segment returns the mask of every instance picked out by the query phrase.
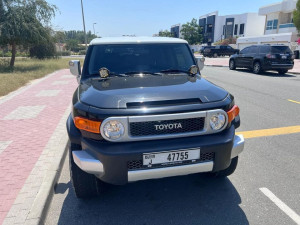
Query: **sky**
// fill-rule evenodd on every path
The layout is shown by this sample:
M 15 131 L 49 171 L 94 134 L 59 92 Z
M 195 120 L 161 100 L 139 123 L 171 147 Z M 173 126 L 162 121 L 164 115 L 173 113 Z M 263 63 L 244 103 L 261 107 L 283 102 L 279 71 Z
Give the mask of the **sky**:
M 279 0 L 146 0 L 83 0 L 83 4 L 85 17 L 86 29 L 94 32 L 93 27 L 93 23 L 97 23 L 94 25 L 97 36 L 105 37 L 110 36 L 132 35 L 141 36 L 151 36 L 161 30 L 169 30 L 172 25 L 180 23 L 182 24 L 192 20 L 192 18 L 199 19 L 199 16 L 218 10 L 220 15 L 240 14 L 250 12 L 257 12 L 260 7 L 281 1 Z M 48 2 L 57 6 L 59 10 L 52 22 L 52 24 L 55 30 L 83 30 L 80 0 L 47 0 Z

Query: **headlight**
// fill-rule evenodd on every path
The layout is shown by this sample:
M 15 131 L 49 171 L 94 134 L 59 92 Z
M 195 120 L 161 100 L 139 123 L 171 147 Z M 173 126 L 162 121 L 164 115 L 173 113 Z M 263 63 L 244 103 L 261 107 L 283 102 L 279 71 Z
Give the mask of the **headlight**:
M 106 122 L 104 126 L 103 125 L 103 130 L 104 134 L 107 138 L 115 140 L 119 138 L 124 135 L 124 127 L 122 123 L 116 120 L 112 120 L 107 122 Z
M 226 121 L 226 118 L 224 114 L 222 113 L 217 113 L 213 115 L 212 115 L 209 122 L 210 122 L 210 125 L 213 130 L 220 130 L 224 125 Z

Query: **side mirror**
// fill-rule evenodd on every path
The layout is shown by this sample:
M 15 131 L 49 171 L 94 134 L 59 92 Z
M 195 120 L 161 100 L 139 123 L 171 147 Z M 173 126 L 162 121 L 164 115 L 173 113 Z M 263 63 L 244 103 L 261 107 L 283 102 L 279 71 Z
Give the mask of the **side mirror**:
M 196 56 L 197 64 L 198 67 L 200 71 L 201 70 L 204 68 L 204 64 L 205 58 L 202 56 L 198 56 L 197 58 Z
M 78 60 L 71 60 L 70 62 L 69 60 L 69 65 L 71 74 L 75 75 L 77 77 L 81 76 L 81 70 L 80 61 Z

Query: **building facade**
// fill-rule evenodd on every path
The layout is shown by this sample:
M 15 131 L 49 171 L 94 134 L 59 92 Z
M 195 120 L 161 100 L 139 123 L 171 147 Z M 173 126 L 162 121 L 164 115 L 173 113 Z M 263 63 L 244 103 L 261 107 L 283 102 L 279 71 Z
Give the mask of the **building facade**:
M 177 25 L 173 25 L 170 30 L 170 31 L 174 36 L 174 37 L 178 38 L 182 38 L 181 31 L 180 33 L 181 29 L 181 24 L 175 24 Z
M 254 13 L 248 13 L 231 15 L 221 16 L 218 15 L 218 11 L 216 11 L 199 17 L 199 25 L 202 29 L 203 39 L 203 43 L 210 44 L 225 39 L 233 37 L 253 36 L 260 35 L 264 34 L 265 16 Z
M 265 16 L 265 26 L 264 35 L 257 36 L 255 37 L 251 36 L 247 36 L 242 38 L 238 38 L 237 45 L 240 50 L 248 46 L 255 44 L 283 44 L 289 46 L 293 51 L 299 48 L 298 47 L 297 40 L 299 39 L 297 30 L 293 22 L 293 12 L 296 8 L 297 0 L 283 0 L 282 2 L 276 3 L 269 5 L 264 6 L 259 9 L 259 15 Z
M 290 33 L 297 33 L 297 30 L 293 22 L 293 12 L 296 8 L 296 6 L 297 0 L 284 0 L 281 2 L 261 7 L 259 10 L 259 15 L 262 15 L 266 17 L 265 22 L 265 29 L 264 34 L 267 35 L 271 34 Z

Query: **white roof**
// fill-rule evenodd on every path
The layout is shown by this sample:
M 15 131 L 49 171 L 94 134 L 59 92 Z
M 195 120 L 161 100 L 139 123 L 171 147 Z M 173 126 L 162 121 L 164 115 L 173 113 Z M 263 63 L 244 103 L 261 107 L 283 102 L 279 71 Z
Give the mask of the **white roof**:
M 98 38 L 94 39 L 90 42 L 90 45 L 110 44 L 126 44 L 145 43 L 183 43 L 187 44 L 188 42 L 182 39 L 177 38 L 163 37 L 106 37 L 102 38 Z

